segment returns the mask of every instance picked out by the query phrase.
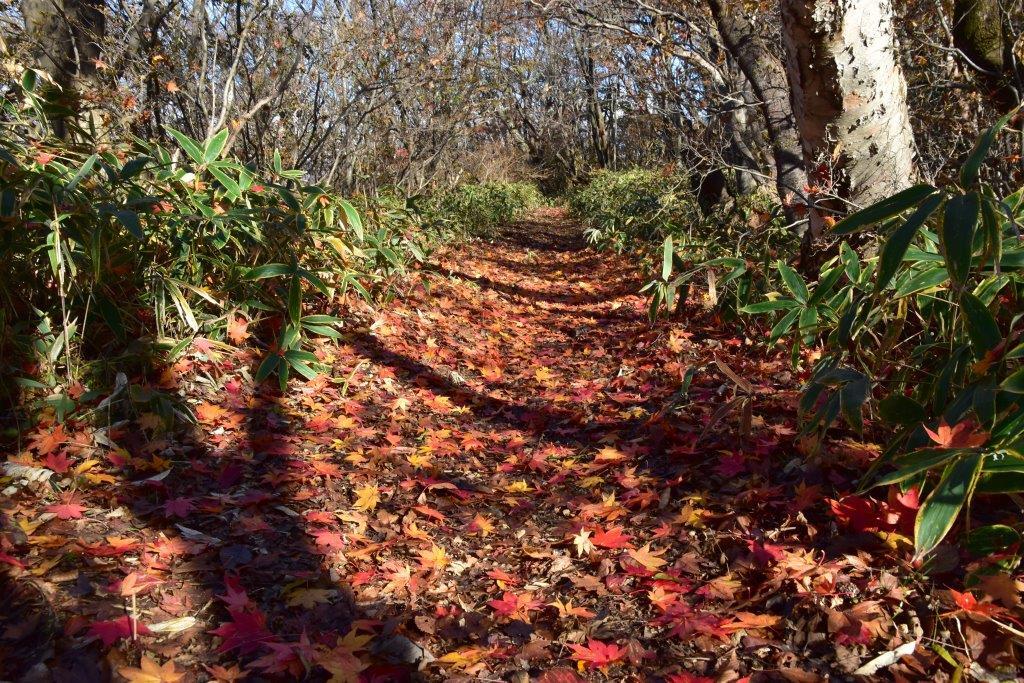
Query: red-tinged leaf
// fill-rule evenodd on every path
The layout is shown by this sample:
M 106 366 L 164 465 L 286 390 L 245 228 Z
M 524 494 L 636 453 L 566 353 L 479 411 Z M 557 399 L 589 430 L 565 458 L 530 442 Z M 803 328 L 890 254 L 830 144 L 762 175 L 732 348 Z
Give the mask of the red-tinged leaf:
M 236 610 L 240 611 L 247 609 L 252 606 L 251 601 L 237 576 L 226 575 L 224 579 L 226 589 L 225 594 L 216 596 L 227 605 L 229 611 Z
M 119 639 L 132 637 L 132 620 L 130 616 L 126 615 L 114 620 L 94 622 L 90 625 L 89 635 L 100 639 L 105 647 L 109 647 Z M 135 633 L 140 636 L 151 634 L 150 630 L 142 622 L 135 622 Z
M 961 593 L 950 588 L 949 592 L 956 606 L 962 611 L 986 617 L 994 616 L 1006 612 L 1006 609 L 991 602 L 979 602 L 971 592 L 967 591 Z
M 589 639 L 586 646 L 572 644 L 568 645 L 573 651 L 572 659 L 579 662 L 581 668 L 596 668 L 606 670 L 611 665 L 622 660 L 626 654 L 626 649 L 614 643 L 606 643 L 593 639 Z
M 36 451 L 38 455 L 44 456 L 52 452 L 69 440 L 63 425 L 58 425 L 51 431 L 33 435 L 30 439 L 28 445 L 29 449 Z
M 48 453 L 43 462 L 46 467 L 59 474 L 64 474 L 70 469 L 71 463 L 65 451 L 61 451 Z
M 188 517 L 194 507 L 191 499 L 187 498 L 174 498 L 166 501 L 164 505 L 164 512 L 166 517 L 176 517 L 183 518 Z
M 518 619 L 524 621 L 529 621 L 528 613 L 539 609 L 544 605 L 541 601 L 534 598 L 533 593 L 526 593 L 519 595 L 507 591 L 499 601 L 499 599 L 491 600 L 487 604 L 499 614 L 512 619 Z
M 316 545 L 325 552 L 329 552 L 333 550 L 339 550 L 345 547 L 345 542 L 342 536 L 336 531 L 328 529 L 319 529 L 308 532 L 315 538 Z
M 123 580 L 116 582 L 108 587 L 108 591 L 118 593 L 122 596 L 127 597 L 144 593 L 158 585 L 164 582 L 157 577 L 146 574 L 142 572 L 132 572 L 126 576 Z
M 989 433 L 977 429 L 977 425 L 972 420 L 964 420 L 953 426 L 948 425 L 943 417 L 940 421 L 936 431 L 932 431 L 929 427 L 924 427 L 930 439 L 940 447 L 953 449 L 958 448 L 972 448 L 982 446 L 988 441 Z
M 780 546 L 769 544 L 763 544 L 755 540 L 748 540 L 747 544 L 753 559 L 757 564 L 764 566 L 768 566 L 776 563 L 782 560 L 786 554 L 785 549 Z
M 631 537 L 623 532 L 622 527 L 616 526 L 606 530 L 600 528 L 596 529 L 593 535 L 589 540 L 596 547 L 611 549 L 620 549 L 633 547 L 629 542 Z
M 666 683 L 715 683 L 716 679 L 711 677 L 700 676 L 684 672 L 671 675 L 666 678 Z
M 80 519 L 87 508 L 79 503 L 79 498 L 73 494 L 67 494 L 62 497 L 62 502 L 53 505 L 47 506 L 46 511 L 54 514 L 60 519 L 65 520 Z
M 231 620 L 223 623 L 216 629 L 208 632 L 223 639 L 217 651 L 222 653 L 237 650 L 239 654 L 249 654 L 256 651 L 264 644 L 272 641 L 274 637 L 266 627 L 266 617 L 262 612 L 254 610 L 229 610 Z
M 240 345 L 245 342 L 249 336 L 248 327 L 248 321 L 238 316 L 233 316 L 229 318 L 227 325 L 227 335 L 230 341 L 236 345 Z
M 23 569 L 27 567 L 27 565 L 21 561 L 14 557 L 4 552 L 0 552 L 0 563 L 4 563 Z
M 433 518 L 440 522 L 444 522 L 447 518 L 444 514 L 430 507 L 422 505 L 413 506 L 413 510 L 427 517 Z
M 537 679 L 537 683 L 585 683 L 585 680 L 573 670 L 568 668 L 554 668 L 544 672 Z

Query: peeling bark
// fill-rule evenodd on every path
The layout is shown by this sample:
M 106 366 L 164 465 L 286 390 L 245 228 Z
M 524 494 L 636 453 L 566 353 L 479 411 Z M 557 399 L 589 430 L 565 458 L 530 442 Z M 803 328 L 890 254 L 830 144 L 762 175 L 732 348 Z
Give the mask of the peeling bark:
M 805 158 L 814 165 L 820 164 L 833 168 L 831 193 L 857 206 L 866 206 L 911 184 L 917 176 L 914 141 L 906 98 L 906 82 L 899 63 L 891 0 L 781 0 L 784 44 L 794 112 L 799 127 Z M 812 211 L 812 228 L 821 229 L 821 218 L 817 210 Z

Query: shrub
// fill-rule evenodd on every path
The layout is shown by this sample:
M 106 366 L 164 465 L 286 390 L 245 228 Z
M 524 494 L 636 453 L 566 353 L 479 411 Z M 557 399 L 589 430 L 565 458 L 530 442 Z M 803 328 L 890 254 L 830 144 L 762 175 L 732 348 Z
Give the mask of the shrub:
M 566 198 L 570 211 L 586 225 L 588 241 L 600 248 L 610 248 L 620 252 L 634 247 L 661 241 L 667 236 L 701 222 L 701 214 L 688 177 L 676 174 L 640 169 L 626 171 L 599 171 L 592 175 L 589 182 L 571 191 Z
M 586 224 L 589 241 L 600 248 L 640 251 L 643 259 L 660 264 L 660 272 L 642 288 L 650 298 L 649 314 L 652 320 L 661 313 L 670 313 L 685 301 L 693 284 L 705 283 L 708 305 L 731 318 L 737 309 L 759 298 L 769 288 L 775 276 L 771 264 L 776 255 L 796 246 L 797 238 L 785 224 L 777 198 L 768 190 L 757 191 L 715 208 L 706 216 L 700 209 L 688 178 L 677 174 L 635 169 L 623 172 L 600 171 L 587 184 L 570 193 L 568 203 L 572 212 Z
M 303 346 L 307 336 L 338 337 L 341 319 L 323 312 L 332 298 L 350 289 L 367 298 L 382 276 L 381 257 L 397 268 L 418 252 L 405 237 L 365 228 L 353 205 L 318 186 L 303 184 L 301 171 L 285 169 L 276 154 L 273 168 L 263 173 L 222 155 L 229 136 L 225 129 L 202 143 L 168 128 L 180 151 L 135 138 L 127 145 L 96 145 L 81 133 L 76 143 L 47 135 L 46 102 L 34 92 L 34 75 L 29 71 L 16 97 L 3 100 L 0 142 L 0 254 L 7 272 L 0 282 L 0 335 L 5 375 L 18 375 L 20 385 L 54 392 L 62 406 L 69 399 L 59 390 L 82 375 L 157 355 L 172 360 L 199 334 L 216 343 L 246 321 L 266 327 L 268 352 L 257 372 L 257 380 L 276 374 L 282 386 L 293 372 L 311 379 L 317 372 L 317 358 Z
M 863 481 L 865 487 L 898 484 L 905 489 L 918 486 L 923 501 L 917 516 L 914 541 L 919 558 L 927 556 L 949 532 L 975 496 L 1024 492 L 1024 345 L 1020 344 L 1020 299 L 1024 250 L 1017 227 L 1024 213 L 1024 190 L 999 200 L 978 175 L 981 164 L 1006 117 L 981 137 L 963 166 L 957 183 L 942 187 L 920 184 L 843 219 L 831 231 L 839 237 L 877 226 L 882 245 L 877 256 L 862 260 L 845 242 L 839 255 L 825 264 L 817 283 L 807 283 L 782 263 L 777 267 L 787 293 L 747 307 L 747 312 L 780 316 L 771 333 L 772 340 L 789 337 L 795 346 L 823 341 L 826 349 L 804 390 L 800 407 L 806 416 L 805 432 L 827 429 L 841 415 L 852 428 L 861 430 L 866 406 L 899 431 Z M 999 561 L 1016 565 L 1020 536 L 1016 525 L 996 524 L 968 530 L 966 548 L 980 558 L 997 551 L 1011 551 Z
M 509 222 L 542 203 L 542 197 L 534 184 L 522 182 L 507 183 L 496 182 L 476 184 L 465 184 L 432 198 L 434 211 L 449 228 L 460 234 L 487 235 L 497 226 Z

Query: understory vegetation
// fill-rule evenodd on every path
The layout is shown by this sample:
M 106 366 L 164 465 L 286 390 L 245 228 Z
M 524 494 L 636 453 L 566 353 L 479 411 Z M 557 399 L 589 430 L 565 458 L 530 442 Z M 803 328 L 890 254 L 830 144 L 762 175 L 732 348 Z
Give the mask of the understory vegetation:
M 159 369 L 171 365 L 198 337 L 215 349 L 249 340 L 264 354 L 254 375 L 257 382 L 274 376 L 283 391 L 291 375 L 313 380 L 322 367 L 306 342 L 311 337 L 338 339 L 345 320 L 337 315 L 337 301 L 352 295 L 372 304 L 393 298 L 400 277 L 422 261 L 438 241 L 456 235 L 482 235 L 538 205 L 542 199 L 534 186 L 522 182 L 467 184 L 429 196 L 403 197 L 388 192 L 347 199 L 323 187 L 304 183 L 304 171 L 284 168 L 279 154 L 273 155 L 271 168 L 258 169 L 223 154 L 229 131 L 223 129 L 202 142 L 168 127 L 169 146 L 136 138 L 124 145 L 97 145 L 80 129 L 81 142 L 70 145 L 49 131 L 48 102 L 36 90 L 38 74 L 28 70 L 21 81 L 20 97 L 3 101 L 3 135 L 0 139 L 0 220 L 24 229 L 5 231 L 0 250 L 8 274 L 0 283 L 0 387 L 7 402 L 29 402 L 19 394 L 38 396 L 63 420 L 79 411 L 91 412 L 117 386 L 119 401 L 138 411 L 155 411 L 170 424 L 175 416 L 190 419 L 186 408 L 146 384 Z

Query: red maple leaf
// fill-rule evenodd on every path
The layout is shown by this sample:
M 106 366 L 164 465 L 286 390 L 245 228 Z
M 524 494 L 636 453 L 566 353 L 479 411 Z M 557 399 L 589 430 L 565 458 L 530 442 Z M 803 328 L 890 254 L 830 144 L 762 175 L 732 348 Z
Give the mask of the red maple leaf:
M 100 639 L 105 646 L 109 647 L 119 639 L 132 637 L 132 619 L 126 615 L 114 620 L 93 622 L 89 630 L 89 635 Z M 134 632 L 138 635 L 148 635 L 152 632 L 141 622 L 136 622 Z
M 238 577 L 234 576 L 226 575 L 224 580 L 226 591 L 224 595 L 216 596 L 227 605 L 230 611 L 247 609 L 251 606 L 251 602 L 245 590 L 242 586 Z
M 611 528 L 606 531 L 598 527 L 589 541 L 594 545 L 598 547 L 612 549 L 619 549 L 632 547 L 629 542 L 631 537 L 623 532 L 622 527 L 617 526 Z
M 41 456 L 47 455 L 68 440 L 65 430 L 63 425 L 58 425 L 53 431 L 32 436 L 28 445 L 30 449 L 34 450 Z
M 967 591 L 962 593 L 950 588 L 949 592 L 954 602 L 959 609 L 966 612 L 986 617 L 990 617 L 1005 612 L 1005 609 L 991 602 L 979 602 L 971 592 Z
M 183 518 L 188 517 L 194 507 L 190 498 L 178 498 L 170 499 L 165 502 L 164 507 L 165 516 L 170 517 L 179 517 Z
M 47 453 L 43 464 L 48 468 L 59 474 L 66 473 L 69 469 L 71 463 L 65 451 Z
M 783 559 L 786 553 L 785 549 L 780 546 L 769 544 L 763 544 L 755 540 L 748 540 L 747 544 L 755 562 L 762 566 L 767 566 L 775 564 Z
M 670 675 L 666 678 L 667 683 L 715 683 L 715 679 L 711 677 L 699 676 L 684 672 Z
M 266 627 L 266 615 L 257 610 L 238 610 L 233 609 L 229 610 L 231 621 L 222 623 L 217 629 L 208 632 L 223 639 L 217 651 L 222 653 L 238 649 L 239 654 L 249 654 L 259 649 L 262 644 L 272 641 L 274 637 Z
M 626 653 L 626 649 L 614 643 L 606 643 L 593 639 L 589 639 L 586 646 L 572 644 L 568 645 L 574 652 L 572 659 L 577 661 L 587 668 L 598 668 L 605 671 L 608 666 L 623 659 Z
M 327 551 L 340 549 L 345 547 L 345 542 L 341 535 L 336 531 L 326 529 L 321 530 L 316 530 L 309 532 L 314 536 L 316 545 Z
M 509 618 L 518 619 L 525 621 L 529 620 L 528 613 L 539 609 L 543 606 L 542 602 L 534 598 L 532 593 L 525 593 L 520 596 L 507 590 L 501 599 L 490 600 L 487 604 L 500 614 Z
M 82 517 L 84 512 L 87 508 L 78 503 L 79 498 L 73 494 L 62 496 L 61 502 L 53 505 L 47 506 L 46 510 L 54 514 L 60 519 L 65 520 L 78 519 Z

